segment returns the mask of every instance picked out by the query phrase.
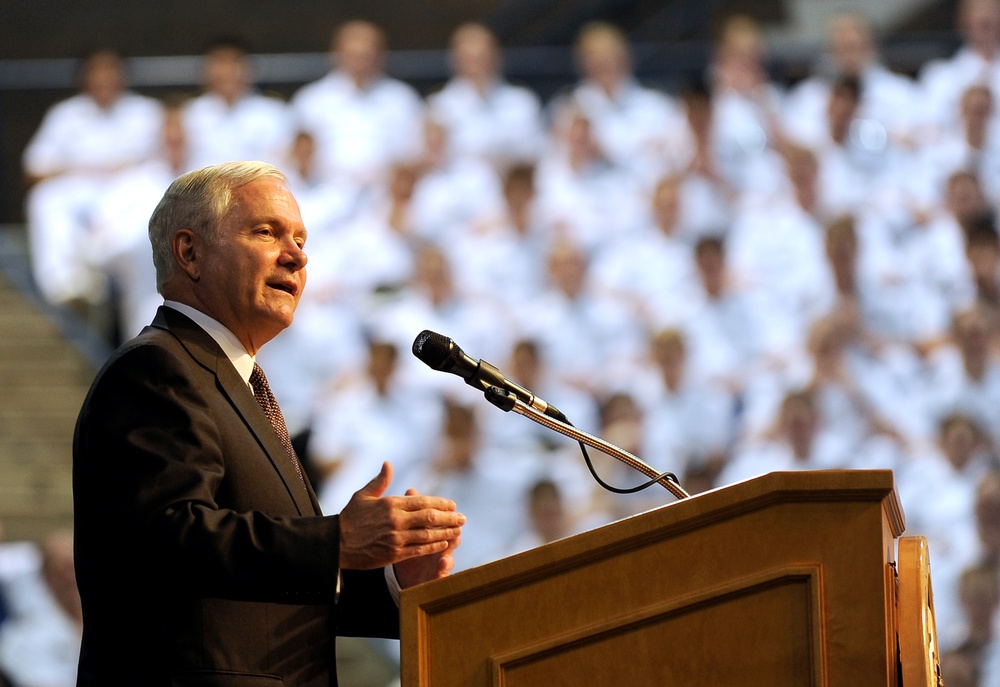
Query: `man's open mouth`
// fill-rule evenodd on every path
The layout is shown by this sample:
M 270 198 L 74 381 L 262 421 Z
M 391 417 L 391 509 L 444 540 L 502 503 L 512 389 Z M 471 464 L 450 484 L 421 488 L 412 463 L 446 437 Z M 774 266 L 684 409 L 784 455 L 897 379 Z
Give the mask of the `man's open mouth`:
M 298 290 L 294 284 L 286 283 L 269 283 L 268 287 L 283 291 L 290 294 L 294 296 Z

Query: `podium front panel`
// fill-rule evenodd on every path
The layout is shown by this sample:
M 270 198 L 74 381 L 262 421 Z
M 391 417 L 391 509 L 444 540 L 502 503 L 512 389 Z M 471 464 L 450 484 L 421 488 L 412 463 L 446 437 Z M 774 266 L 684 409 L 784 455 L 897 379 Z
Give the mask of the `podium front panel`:
M 904 527 L 889 472 L 883 471 L 836 471 L 812 473 L 777 473 L 687 499 L 541 548 L 403 592 L 403 687 L 527 687 L 572 684 L 647 687 L 651 685 L 745 686 L 864 685 L 874 687 L 895 685 L 893 618 L 893 543 Z

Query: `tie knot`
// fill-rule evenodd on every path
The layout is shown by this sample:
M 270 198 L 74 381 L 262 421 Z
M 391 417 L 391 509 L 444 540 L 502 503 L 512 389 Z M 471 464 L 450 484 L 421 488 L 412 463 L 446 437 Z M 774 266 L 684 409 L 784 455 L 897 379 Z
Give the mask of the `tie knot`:
M 265 375 L 261 367 L 255 362 L 252 372 L 249 379 L 249 382 L 256 396 L 258 396 L 263 392 L 269 391 L 269 386 Z

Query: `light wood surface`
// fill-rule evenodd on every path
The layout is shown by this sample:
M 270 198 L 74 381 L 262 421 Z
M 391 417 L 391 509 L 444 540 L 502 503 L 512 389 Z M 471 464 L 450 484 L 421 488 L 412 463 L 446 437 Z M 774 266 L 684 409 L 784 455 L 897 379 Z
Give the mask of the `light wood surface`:
M 802 687 L 806 685 L 855 685 L 897 687 L 895 543 L 905 524 L 890 471 L 827 471 L 772 474 L 706 493 L 405 592 L 402 598 L 402 687 L 524 687 L 562 685 L 637 687 L 664 685 Z

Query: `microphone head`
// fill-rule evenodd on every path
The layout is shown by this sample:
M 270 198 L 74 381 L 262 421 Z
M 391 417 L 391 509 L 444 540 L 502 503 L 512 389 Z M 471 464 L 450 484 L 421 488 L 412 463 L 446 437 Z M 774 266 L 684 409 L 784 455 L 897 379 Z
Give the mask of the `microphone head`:
M 454 344 L 450 338 L 428 330 L 423 330 L 414 340 L 412 348 L 413 355 L 433 369 L 447 372 L 454 363 L 451 358 L 451 354 Z

